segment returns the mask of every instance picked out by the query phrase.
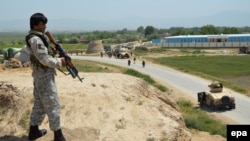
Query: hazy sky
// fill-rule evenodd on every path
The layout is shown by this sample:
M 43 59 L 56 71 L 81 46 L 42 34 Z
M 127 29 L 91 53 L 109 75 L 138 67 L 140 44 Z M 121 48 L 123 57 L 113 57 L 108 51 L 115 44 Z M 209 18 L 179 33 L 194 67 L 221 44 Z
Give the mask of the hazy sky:
M 11 28 L 7 26 L 15 26 L 15 24 L 8 24 L 8 22 L 13 22 L 20 21 L 20 25 L 16 25 L 21 28 L 29 27 L 29 19 L 32 14 L 36 12 L 41 12 L 45 14 L 49 20 L 48 24 L 48 28 L 69 28 L 67 29 L 81 28 L 84 30 L 102 29 L 131 28 L 136 28 L 142 25 L 142 26 L 151 25 L 160 28 L 167 28 L 177 26 L 190 27 L 201 26 L 205 24 L 212 24 L 216 26 L 249 26 L 250 22 L 250 0 L 171 0 L 39 0 L 41 1 L 33 0 L 1 0 L 0 9 L 0 28 Z

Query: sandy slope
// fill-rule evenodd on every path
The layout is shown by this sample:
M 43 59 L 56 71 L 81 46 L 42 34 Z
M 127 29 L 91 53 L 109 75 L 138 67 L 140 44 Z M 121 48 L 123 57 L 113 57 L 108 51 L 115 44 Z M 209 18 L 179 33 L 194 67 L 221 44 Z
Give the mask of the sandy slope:
M 157 90 L 140 79 L 127 75 L 111 73 L 81 73 L 79 74 L 85 78 L 82 84 L 77 79 L 73 79 L 69 76 L 65 76 L 59 72 L 56 78 L 62 108 L 61 117 L 63 131 L 68 141 L 145 141 L 149 139 L 168 139 L 168 141 L 173 140 L 191 140 L 195 141 L 202 140 L 212 140 L 221 141 L 226 140 L 220 136 L 212 136 L 204 132 L 197 132 L 189 131 L 185 126 L 177 105 L 173 101 L 166 93 L 162 93 Z M 10 114 L 14 115 L 18 115 L 14 121 L 14 116 L 8 115 L 11 118 L 0 121 L 0 140 L 24 140 L 26 138 L 27 131 L 22 128 L 18 125 L 17 119 L 22 119 L 22 115 L 17 113 L 23 113 L 31 108 L 32 102 L 32 79 L 30 73 L 30 69 L 24 69 L 0 70 L 0 81 L 9 83 L 20 90 L 21 94 L 24 98 L 25 105 L 17 111 Z M 40 141 L 47 141 L 53 139 L 53 132 L 49 131 L 48 135 L 38 140 Z M 46 118 L 41 128 L 49 129 L 48 122 Z

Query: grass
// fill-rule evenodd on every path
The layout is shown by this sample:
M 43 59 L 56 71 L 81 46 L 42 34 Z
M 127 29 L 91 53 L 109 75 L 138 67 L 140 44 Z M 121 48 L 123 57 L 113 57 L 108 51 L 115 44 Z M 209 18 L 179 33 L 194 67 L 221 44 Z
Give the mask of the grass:
M 24 129 L 27 131 L 28 131 L 29 127 L 29 120 L 30 112 L 28 109 L 27 111 L 23 113 L 20 120 L 19 121 L 19 125 Z
M 88 45 L 86 44 L 62 44 L 63 48 L 66 50 L 86 50 L 88 47 Z
M 204 77 L 212 80 L 216 80 L 220 81 L 226 86 L 233 89 L 238 92 L 242 93 L 247 94 L 250 92 L 250 88 L 245 85 L 238 83 L 236 84 L 235 80 L 242 81 L 237 79 L 235 79 L 240 77 L 242 78 L 250 76 L 250 66 L 249 64 L 250 56 L 244 55 L 246 56 L 213 56 L 195 55 L 191 55 L 191 56 L 169 57 L 163 57 L 152 59 L 152 61 L 165 66 L 169 66 L 176 69 L 189 73 Z M 245 81 L 250 82 L 249 78 L 248 81 L 246 79 Z
M 147 82 L 151 84 L 155 84 L 156 82 L 148 75 L 143 74 L 135 70 L 131 69 L 127 69 L 124 73 L 124 74 L 128 74 L 133 76 L 141 78 Z
M 4 119 L 3 115 L 5 115 L 5 114 L 8 110 L 9 109 L 5 107 L 1 107 L 0 112 L 0 124 Z
M 210 75 L 216 77 L 225 78 L 231 76 L 243 76 L 250 75 L 250 65 L 248 65 L 248 62 L 250 58 L 250 56 L 183 56 L 179 57 L 161 57 L 154 60 L 163 65 L 168 65 L 172 67 L 174 67 L 180 70 L 182 70 L 186 72 L 198 73 L 202 73 Z
M 140 78 L 141 78 L 145 81 L 157 88 L 163 92 L 165 92 L 169 90 L 164 86 L 157 83 L 148 75 L 143 74 L 135 70 L 131 69 L 128 69 L 123 73 L 126 74 Z
M 120 73 L 126 70 L 126 69 L 121 67 L 109 64 L 96 62 L 87 60 L 73 60 L 72 62 L 74 63 L 79 72 L 89 72 L 93 73 L 97 72 L 102 73 Z
M 194 108 L 194 107 L 190 101 L 184 100 L 180 100 L 176 102 L 179 106 L 181 110 L 182 115 L 183 115 L 186 126 L 191 129 L 197 129 L 197 130 L 209 132 L 210 134 L 215 135 L 215 134 L 220 135 L 224 137 L 226 137 L 226 124 L 223 124 L 219 121 L 213 119 L 213 117 L 212 117 L 205 112 L 201 110 Z
M 121 67 L 105 63 L 96 62 L 92 61 L 80 60 L 73 60 L 73 62 L 77 68 L 79 72 L 94 72 L 111 73 L 121 73 L 133 76 L 140 78 L 141 78 L 150 84 L 154 86 L 163 92 L 165 92 L 169 90 L 164 86 L 158 83 L 157 83 L 148 75 L 143 74 L 137 71 L 132 69 L 128 69 Z

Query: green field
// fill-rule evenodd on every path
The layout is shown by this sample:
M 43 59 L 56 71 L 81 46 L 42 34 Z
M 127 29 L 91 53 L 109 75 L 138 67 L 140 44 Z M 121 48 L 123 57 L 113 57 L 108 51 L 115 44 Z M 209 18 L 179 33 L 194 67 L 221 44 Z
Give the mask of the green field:
M 191 55 L 193 56 L 189 56 L 161 57 L 152 59 L 153 61 L 154 62 L 162 65 L 171 67 L 184 72 L 189 73 L 213 80 L 217 80 L 222 82 L 228 87 L 232 88 L 237 91 L 245 94 L 249 95 L 250 90 L 250 86 L 248 85 L 250 82 L 250 67 L 249 63 L 250 57 L 249 55 L 230 55 L 226 56 L 222 55 L 215 56 L 195 55 Z

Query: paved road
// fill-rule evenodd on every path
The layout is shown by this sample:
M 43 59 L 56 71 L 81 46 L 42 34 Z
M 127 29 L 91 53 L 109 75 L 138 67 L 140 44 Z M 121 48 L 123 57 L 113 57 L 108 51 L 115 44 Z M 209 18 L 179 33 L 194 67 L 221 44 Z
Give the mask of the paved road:
M 72 56 L 73 59 L 90 60 L 112 64 L 121 66 L 125 67 L 129 67 L 134 69 L 141 72 L 149 75 L 154 78 L 158 79 L 178 89 L 186 92 L 186 94 L 195 99 L 197 99 L 197 92 L 200 92 L 205 90 L 208 89 L 208 85 L 212 82 L 207 80 L 198 77 L 183 73 L 169 68 L 160 66 L 158 65 L 151 64 L 147 64 L 147 61 L 145 68 L 143 68 L 141 62 L 138 61 L 134 64 L 133 60 L 131 60 L 131 65 L 129 66 L 128 65 L 127 59 L 121 59 L 94 57 L 76 56 Z M 235 121 L 239 124 L 250 124 L 250 98 L 247 97 L 243 95 L 232 91 L 233 95 L 235 96 L 236 102 L 236 109 L 232 110 L 222 111 L 217 111 L 216 114 L 221 114 Z

